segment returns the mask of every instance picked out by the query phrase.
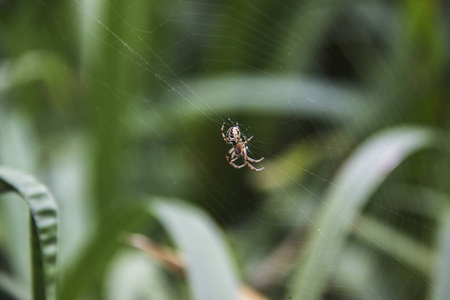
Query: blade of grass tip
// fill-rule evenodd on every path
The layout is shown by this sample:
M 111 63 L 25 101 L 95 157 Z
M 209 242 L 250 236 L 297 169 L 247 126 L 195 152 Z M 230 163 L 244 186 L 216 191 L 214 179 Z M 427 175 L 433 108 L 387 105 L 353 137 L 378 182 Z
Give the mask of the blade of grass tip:
M 217 227 L 209 217 L 201 211 L 190 205 L 181 202 L 175 201 L 157 199 L 150 203 L 149 209 L 164 226 L 176 244 L 185 256 L 186 268 L 186 272 L 193 299 L 200 300 L 229 300 L 238 299 L 238 280 L 221 233 Z
M 450 294 L 450 215 L 447 210 L 446 217 L 442 225 L 439 236 L 438 235 L 439 244 L 437 256 L 435 263 L 435 272 L 433 275 L 433 281 L 430 299 L 435 300 L 443 300 L 447 299 Z
M 0 167 L 0 192 L 4 193 L 10 191 L 18 193 L 25 201 L 29 207 L 30 215 L 30 226 L 32 265 L 32 276 L 33 284 L 32 293 L 35 300 L 44 300 L 55 299 L 56 288 L 57 254 L 57 225 L 58 207 L 56 202 L 46 187 L 31 176 L 15 170 L 4 167 Z
M 434 132 L 428 129 L 413 127 L 403 127 L 387 130 L 371 138 L 357 149 L 342 167 L 337 175 L 333 185 L 325 192 L 323 208 L 319 212 L 313 226 L 314 230 L 310 232 L 309 241 L 305 253 L 301 258 L 290 285 L 290 295 L 294 300 L 319 299 L 325 288 L 330 272 L 336 263 L 344 244 L 347 233 L 355 228 L 354 221 L 372 194 L 389 174 L 405 159 L 411 154 L 425 147 L 433 145 L 436 137 Z

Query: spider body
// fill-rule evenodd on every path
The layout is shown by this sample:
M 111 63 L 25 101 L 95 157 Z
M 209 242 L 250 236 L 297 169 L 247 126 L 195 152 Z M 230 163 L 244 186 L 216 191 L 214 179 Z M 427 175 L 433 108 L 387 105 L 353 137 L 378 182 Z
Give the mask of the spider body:
M 226 143 L 233 146 L 226 154 L 226 158 L 230 165 L 238 169 L 243 168 L 241 167 L 247 166 L 251 169 L 255 171 L 260 171 L 264 169 L 264 167 L 258 169 L 249 163 L 250 162 L 256 163 L 262 161 L 265 157 L 259 158 L 261 159 L 256 160 L 247 156 L 247 150 L 248 148 L 246 144 L 253 138 L 253 136 L 248 139 L 244 142 L 242 140 L 240 131 L 238 123 L 234 126 L 229 128 L 225 134 L 224 130 L 225 122 L 224 122 L 221 128 L 222 137 Z M 237 165 L 234 163 L 239 157 L 243 157 L 244 165 Z
M 240 140 L 240 131 L 238 127 L 239 126 L 235 126 L 230 128 L 227 130 L 225 141 L 229 144 L 235 146 Z M 223 128 L 222 126 L 222 130 L 223 132 Z

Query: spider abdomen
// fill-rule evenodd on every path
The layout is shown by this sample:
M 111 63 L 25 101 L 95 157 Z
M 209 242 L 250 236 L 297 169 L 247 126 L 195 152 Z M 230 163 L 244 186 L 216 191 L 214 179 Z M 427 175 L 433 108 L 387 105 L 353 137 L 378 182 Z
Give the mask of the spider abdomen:
M 229 128 L 226 134 L 226 140 L 231 144 L 236 145 L 240 138 L 240 130 L 236 127 L 232 127 L 230 128 Z

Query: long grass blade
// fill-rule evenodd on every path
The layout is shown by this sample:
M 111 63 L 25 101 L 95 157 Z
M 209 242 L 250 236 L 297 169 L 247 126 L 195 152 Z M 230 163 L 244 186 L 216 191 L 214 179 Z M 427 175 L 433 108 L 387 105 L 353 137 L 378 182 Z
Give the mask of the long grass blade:
M 435 138 L 434 132 L 430 130 L 416 127 L 403 127 L 388 130 L 378 134 L 359 147 L 343 166 L 335 179 L 334 183 L 325 194 L 323 207 L 315 221 L 305 253 L 301 258 L 290 287 L 292 300 L 319 299 L 324 290 L 331 271 L 336 264 L 344 245 L 347 234 L 352 230 L 356 230 L 355 219 L 359 215 L 362 208 L 372 194 L 396 167 L 411 154 L 425 147 L 432 145 Z
M 222 238 L 222 234 L 207 215 L 192 206 L 179 202 L 164 200 L 158 200 L 150 203 L 150 209 L 164 226 L 180 249 L 185 255 L 188 281 L 191 288 L 192 298 L 198 300 L 230 300 L 237 299 L 238 295 L 238 282 L 232 263 L 226 250 L 227 248 Z

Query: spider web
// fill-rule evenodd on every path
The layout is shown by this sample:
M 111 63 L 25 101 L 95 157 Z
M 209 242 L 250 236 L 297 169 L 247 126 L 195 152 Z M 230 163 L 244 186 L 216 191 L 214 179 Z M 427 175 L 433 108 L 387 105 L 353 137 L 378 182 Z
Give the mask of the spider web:
M 359 113 L 354 107 L 359 107 L 360 86 L 350 66 L 343 69 L 345 56 L 330 57 L 330 51 L 319 47 L 321 41 L 310 37 L 326 26 L 326 22 L 316 24 L 308 31 L 296 32 L 299 4 L 292 1 L 270 1 L 262 5 L 247 3 L 241 5 L 242 10 L 224 2 L 173 0 L 150 8 L 156 10 L 150 24 L 131 21 L 127 14 L 141 4 L 140 0 L 119 9 L 111 2 L 106 2 L 107 13 L 113 16 L 113 21 L 106 21 L 92 3 L 77 1 L 69 10 L 77 11 L 84 24 L 81 28 L 63 13 L 46 5 L 55 20 L 63 20 L 81 32 L 82 60 L 86 67 L 80 71 L 87 84 L 96 86 L 111 96 L 111 102 L 120 103 L 125 110 L 121 120 L 107 120 L 132 125 L 143 144 L 132 146 L 132 152 L 141 156 L 142 165 L 128 183 L 140 192 L 168 195 L 190 200 L 208 210 L 213 217 L 231 232 L 241 259 L 245 261 L 244 278 L 249 284 L 280 297 L 287 289 L 284 278 L 289 275 L 297 256 L 305 247 L 304 235 L 307 230 L 321 231 L 315 221 L 316 208 L 327 204 L 323 199 L 324 189 L 335 185 L 333 177 L 341 166 L 336 158 L 348 155 L 354 146 L 352 125 Z M 362 299 L 401 299 L 422 298 L 424 290 L 431 289 L 428 279 L 376 241 L 363 242 L 352 236 L 343 250 L 338 250 L 340 265 L 336 265 L 329 295 L 333 299 L 357 298 Z M 254 167 L 265 166 L 264 172 L 254 172 L 246 168 L 237 171 L 226 163 L 225 154 L 231 147 L 223 142 L 220 131 L 223 121 L 231 128 L 238 121 L 244 140 L 254 136 L 248 145 L 248 155 L 254 158 L 266 157 Z M 398 212 L 395 207 L 383 200 L 383 194 L 389 195 L 389 184 L 375 196 L 369 216 L 388 222 L 395 222 L 415 233 L 435 235 L 434 228 Z M 102 53 L 91 53 L 90 43 L 99 44 L 124 61 L 118 77 L 126 83 L 117 85 L 102 79 L 102 75 L 89 70 Z M 301 14 L 307 21 L 311 16 L 324 15 L 334 20 L 341 10 L 329 3 L 322 9 L 308 1 L 304 1 Z M 316 53 L 302 52 L 301 43 L 317 43 Z M 375 283 L 367 278 L 374 269 L 377 273 Z M 165 35 L 163 44 L 151 43 Z M 400 170 L 394 176 L 400 179 L 405 176 Z M 381 256 L 377 247 L 391 255 Z M 357 223 L 350 223 L 353 230 L 358 231 Z M 332 251 L 335 245 L 331 244 L 324 251 Z M 302 56 L 312 58 L 309 62 L 302 61 Z M 321 276 L 321 269 L 311 276 Z M 359 279 L 356 283 L 346 278 Z
M 349 103 L 340 103 L 338 99 L 326 99 L 320 94 L 309 99 L 309 93 L 299 99 L 289 99 L 287 105 L 294 113 L 271 112 L 267 97 L 256 88 L 250 92 L 256 99 L 247 106 L 247 112 L 257 117 L 252 108 L 259 106 L 268 117 L 277 120 L 275 127 L 269 129 L 271 134 L 252 125 L 252 119 L 240 119 L 242 106 L 235 110 L 223 104 L 211 103 L 215 88 L 219 89 L 231 98 L 236 95 L 233 78 L 248 78 L 249 84 L 243 89 L 252 89 L 251 83 L 258 87 L 284 77 L 294 70 L 281 58 L 283 49 L 278 52 L 270 46 L 283 43 L 276 30 L 295 37 L 294 43 L 302 43 L 305 37 L 299 36 L 286 24 L 281 23 L 257 6 L 250 4 L 245 6 L 242 13 L 230 5 L 206 2 L 172 1 L 161 13 L 161 22 L 151 29 L 137 28 L 124 18 L 125 11 L 119 11 L 110 6 L 116 15 L 118 24 L 127 28 L 131 36 L 121 35 L 106 25 L 95 15 L 80 6 L 81 15 L 98 23 L 98 31 L 94 37 L 101 38 L 103 34 L 113 35 L 115 42 L 111 47 L 132 62 L 137 69 L 142 94 L 150 95 L 140 99 L 144 106 L 149 106 L 149 116 L 134 115 L 147 130 L 164 127 L 174 141 L 154 153 L 151 142 L 147 149 L 156 157 L 149 165 L 164 157 L 170 158 L 158 164 L 168 172 L 158 180 L 164 188 L 159 192 L 189 199 L 191 193 L 203 195 L 199 204 L 204 206 L 220 221 L 233 227 L 241 248 L 250 253 L 260 253 L 247 271 L 247 278 L 254 285 L 265 288 L 276 281 L 269 276 L 265 277 L 259 274 L 267 274 L 277 278 L 266 266 L 274 267 L 267 259 L 263 265 L 260 260 L 273 253 L 286 242 L 291 243 L 294 239 L 288 237 L 283 240 L 276 240 L 276 235 L 287 227 L 293 231 L 304 224 L 308 227 L 320 231 L 314 220 L 314 208 L 324 204 L 320 189 L 325 185 L 333 185 L 332 176 L 338 167 L 326 168 L 322 173 L 320 167 L 304 163 L 305 167 L 285 156 L 283 150 L 301 149 L 307 159 L 314 160 L 314 151 L 324 151 L 330 159 L 337 153 L 344 153 L 350 150 L 345 142 L 335 142 L 327 136 L 342 120 L 333 120 L 333 114 L 345 119 L 339 109 Z M 230 127 L 239 120 L 244 139 L 254 135 L 254 139 L 249 145 L 249 154 L 253 157 L 264 157 L 265 174 L 237 172 L 227 165 L 223 157 L 229 147 L 221 142 L 219 127 L 225 121 Z M 384 299 L 383 290 L 375 285 L 405 285 L 397 291 L 409 290 L 407 283 L 421 281 L 427 285 L 427 280 L 402 262 L 398 261 L 397 271 L 401 267 L 412 271 L 408 278 L 399 281 L 395 271 L 386 281 L 369 282 L 362 278 L 365 296 L 371 299 Z M 270 193 L 262 199 L 244 185 L 237 185 L 231 180 L 213 174 L 210 164 L 221 164 L 229 168 L 226 174 L 233 177 L 238 176 L 244 180 L 253 180 L 255 186 L 262 183 L 255 178 L 264 176 Z M 160 87 L 163 100 L 156 104 L 144 85 L 150 75 L 160 79 Z M 363 257 L 374 255 L 372 250 L 364 248 L 364 244 L 353 242 L 348 249 Z M 354 287 L 344 280 L 337 281 L 332 292 L 345 297 L 346 290 L 350 290 Z M 158 32 L 168 35 L 168 42 L 159 48 L 147 42 Z M 260 227 L 274 232 L 269 237 L 275 240 L 246 242 L 262 231 Z M 136 92 L 105 86 L 120 98 L 124 96 L 136 98 Z M 344 265 L 338 272 L 364 275 L 365 269 Z M 276 272 L 288 272 L 291 266 L 289 262 L 277 261 Z M 222 28 L 221 18 L 232 18 L 230 23 L 238 25 L 231 29 Z M 278 8 L 282 14 L 287 12 L 296 5 L 291 3 Z M 315 71 L 319 74 L 326 74 L 325 66 L 319 61 Z M 312 106 L 311 112 L 320 111 L 319 115 L 302 111 L 305 102 Z M 346 250 L 338 253 L 344 263 L 349 255 Z M 246 224 L 246 215 L 251 215 L 257 224 Z M 174 182 L 175 190 L 161 182 L 170 179 Z M 171 29 L 180 27 L 185 29 L 172 37 Z M 203 132 L 203 136 L 193 135 L 191 127 Z M 388 206 L 381 206 L 382 213 L 393 212 Z M 293 246 L 293 252 L 302 248 L 301 243 Z M 184 189 L 183 185 L 193 185 L 195 189 Z M 306 81 L 294 76 L 299 85 Z M 283 45 L 295 51 L 296 45 Z M 324 87 L 333 87 L 332 83 L 325 82 Z M 222 147 L 204 147 L 213 143 Z M 148 120 L 158 120 L 155 124 L 149 125 Z M 130 47 L 129 39 L 138 41 Z M 176 163 L 169 164 L 177 154 Z M 281 137 L 282 143 L 277 141 L 277 134 Z M 219 101 L 230 101 L 225 96 Z M 212 155 L 219 149 L 220 155 Z M 184 169 L 180 176 L 179 167 Z M 172 151 L 173 146 L 180 150 Z

